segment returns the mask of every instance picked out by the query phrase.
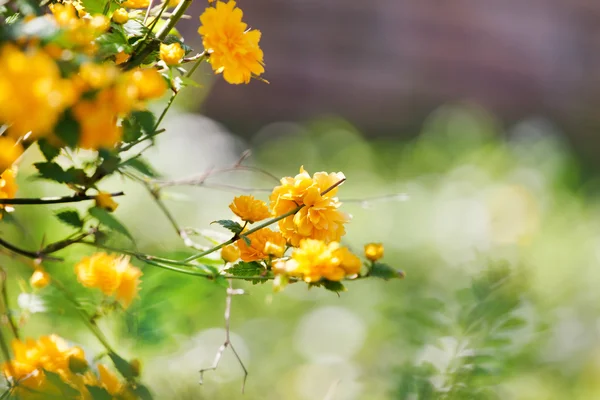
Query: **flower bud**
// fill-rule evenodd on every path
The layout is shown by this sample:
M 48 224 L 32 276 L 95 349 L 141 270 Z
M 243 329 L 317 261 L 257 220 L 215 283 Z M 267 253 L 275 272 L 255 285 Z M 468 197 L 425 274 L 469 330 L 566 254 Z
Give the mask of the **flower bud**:
M 123 8 L 118 8 L 120 9 L 115 10 L 112 16 L 112 19 L 115 23 L 120 24 L 125 24 L 129 19 L 129 14 L 127 10 Z
M 384 248 L 382 244 L 380 243 L 369 243 L 364 246 L 365 254 L 366 258 L 374 262 L 378 260 L 383 257 L 384 252 Z
M 111 193 L 104 192 L 100 192 L 96 197 L 96 206 L 111 212 L 115 211 L 119 204 L 115 202 L 110 194 Z
M 221 249 L 221 256 L 224 261 L 229 262 L 234 262 L 240 258 L 240 251 L 237 246 L 233 245 L 227 245 Z
M 41 269 L 38 269 L 31 275 L 30 280 L 30 284 L 33 288 L 37 289 L 41 289 L 45 287 L 49 284 L 51 279 L 49 274 L 45 271 Z

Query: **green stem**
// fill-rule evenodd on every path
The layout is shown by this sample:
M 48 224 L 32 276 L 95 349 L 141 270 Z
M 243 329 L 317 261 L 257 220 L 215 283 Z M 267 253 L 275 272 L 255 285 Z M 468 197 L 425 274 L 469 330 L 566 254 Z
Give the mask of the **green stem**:
M 18 329 L 12 311 L 11 311 L 8 299 L 7 278 L 6 270 L 0 268 L 0 272 L 2 281 L 1 287 L 2 299 L 5 310 L 6 316 L 14 338 L 20 340 Z

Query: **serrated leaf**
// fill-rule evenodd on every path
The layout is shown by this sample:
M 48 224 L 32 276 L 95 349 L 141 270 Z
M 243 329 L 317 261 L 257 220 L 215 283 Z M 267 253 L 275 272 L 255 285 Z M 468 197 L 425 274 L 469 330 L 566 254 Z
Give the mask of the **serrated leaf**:
M 112 400 L 113 398 L 114 397 L 103 388 L 96 386 L 85 385 L 86 388 L 89 392 L 93 400 Z
M 46 378 L 50 383 L 60 391 L 62 395 L 66 396 L 66 398 L 73 398 L 79 394 L 79 391 L 75 389 L 63 381 L 59 375 L 53 372 L 47 371 L 48 370 L 43 370 Z
M 156 120 L 154 114 L 149 111 L 134 111 L 131 115 L 140 126 L 145 133 L 149 135 L 154 133 L 154 129 L 156 124 Z
M 139 384 L 133 389 L 134 394 L 140 399 L 143 400 L 153 400 L 153 397 L 150 391 L 146 386 Z
M 403 278 L 405 274 L 401 271 L 395 269 L 388 265 L 383 263 L 376 262 L 372 264 L 369 272 L 369 276 L 377 277 L 386 280 L 398 278 Z
M 124 359 L 114 352 L 111 352 L 108 354 L 115 366 L 115 367 L 121 374 L 124 378 L 129 379 L 133 379 L 135 376 L 134 370 L 129 362 Z
M 124 33 L 117 30 L 113 30 L 113 31 L 105 33 L 99 36 L 95 41 L 98 45 L 98 54 L 103 57 L 107 57 L 118 53 L 122 51 L 127 53 L 131 53 L 132 49 L 127 39 L 124 35 Z
M 211 222 L 211 224 L 216 223 L 220 225 L 229 230 L 235 234 L 239 234 L 242 230 L 242 226 L 238 223 L 234 221 L 230 220 L 219 220 Z
M 133 238 L 125 226 L 119 221 L 111 214 L 107 211 L 101 208 L 95 207 L 91 207 L 88 211 L 91 216 L 95 218 L 103 225 L 110 229 L 118 232 L 126 236 L 133 241 L 135 240 Z
M 66 171 L 61 168 L 57 163 L 53 162 L 40 162 L 34 164 L 39 173 L 38 177 L 42 179 L 46 179 L 54 181 L 60 183 L 71 183 L 75 181 L 74 174 L 70 171 Z
M 72 209 L 67 209 L 65 210 L 60 210 L 55 213 L 56 217 L 62 222 L 75 228 L 82 228 L 84 224 L 79 214 L 76 210 Z
M 340 292 L 344 292 L 347 290 L 343 284 L 341 282 L 337 281 L 324 280 L 322 283 L 324 288 L 327 290 L 332 291 L 338 294 L 338 296 Z
M 254 277 L 259 276 L 266 271 L 264 267 L 259 263 L 255 261 L 249 262 L 241 261 L 226 270 L 226 272 L 234 276 L 243 277 Z
M 135 157 L 125 161 L 122 165 L 133 168 L 144 175 L 154 178 L 158 177 L 159 175 L 145 160 L 140 157 Z
M 40 150 L 46 159 L 47 161 L 51 161 L 55 158 L 60 154 L 60 149 L 55 147 L 49 143 L 46 139 L 42 139 L 38 140 L 38 145 L 40 149 Z

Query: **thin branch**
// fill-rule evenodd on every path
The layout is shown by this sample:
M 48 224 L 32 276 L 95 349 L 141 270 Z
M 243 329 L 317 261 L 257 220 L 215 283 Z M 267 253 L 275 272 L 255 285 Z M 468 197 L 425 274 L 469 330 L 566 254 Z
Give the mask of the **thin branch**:
M 61 258 L 49 256 L 42 253 L 38 251 L 30 251 L 19 248 L 4 240 L 5 239 L 0 238 L 0 245 L 15 253 L 29 258 L 36 259 L 45 259 L 51 261 L 62 261 Z
M 242 385 L 242 393 L 244 393 L 246 382 L 248 375 L 248 371 L 245 366 L 236 350 L 231 342 L 230 335 L 230 322 L 231 312 L 232 296 L 244 294 L 244 292 L 241 288 L 234 291 L 231 278 L 229 281 L 229 286 L 227 290 L 226 305 L 224 314 L 225 324 L 225 329 L 226 337 L 224 342 L 218 349 L 211 367 L 199 370 L 200 378 L 199 383 L 203 384 L 204 373 L 208 371 L 212 371 L 217 369 L 223 354 L 227 347 L 230 347 L 244 372 L 244 377 Z
M 19 340 L 20 338 L 18 330 L 17 325 L 13 317 L 13 313 L 12 313 L 8 299 L 7 280 L 7 274 L 5 269 L 1 268 L 0 267 L 1 290 L 3 306 L 4 306 L 6 317 L 14 338 Z
M 0 205 L 23 205 L 44 204 L 48 204 L 71 203 L 89 200 L 94 200 L 96 197 L 96 195 L 91 195 L 77 194 L 72 196 L 58 197 L 29 198 L 6 198 L 0 199 Z M 113 197 L 123 196 L 125 193 L 121 191 L 119 192 L 109 194 Z
M 199 186 L 206 185 L 206 180 L 211 176 L 223 173 L 239 171 L 243 171 L 256 172 L 264 175 L 278 183 L 281 181 L 277 177 L 265 170 L 257 167 L 236 164 L 233 166 L 215 170 L 211 169 L 204 173 L 193 177 L 175 180 L 165 181 L 160 181 L 156 182 L 162 187 L 179 186 Z

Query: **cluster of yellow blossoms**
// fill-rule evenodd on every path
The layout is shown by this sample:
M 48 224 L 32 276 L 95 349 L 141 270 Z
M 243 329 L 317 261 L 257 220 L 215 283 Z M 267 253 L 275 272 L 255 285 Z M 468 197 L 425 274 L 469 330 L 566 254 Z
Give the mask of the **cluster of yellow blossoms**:
M 38 340 L 28 339 L 24 341 L 15 339 L 12 343 L 13 357 L 11 361 L 3 363 L 1 367 L 3 373 L 11 385 L 15 387 L 13 393 L 17 398 L 28 399 L 64 398 L 64 389 L 63 385 L 67 385 L 79 394 L 78 398 L 88 400 L 93 398 L 90 392 L 91 387 L 101 388 L 110 395 L 120 398 L 126 397 L 129 393 L 127 386 L 119 380 L 115 373 L 102 364 L 96 365 L 97 373 L 91 370 L 84 352 L 80 347 L 70 345 L 62 338 L 56 335 L 41 336 Z M 49 378 L 49 374 L 56 374 L 60 380 Z
M 129 257 L 112 255 L 104 253 L 97 253 L 89 257 L 85 257 L 75 266 L 75 270 L 78 280 L 84 287 L 91 288 L 98 288 L 106 296 L 114 296 L 116 300 L 120 302 L 123 307 L 127 308 L 138 294 L 140 279 L 142 272 L 136 267 L 132 266 L 129 262 Z
M 246 262 L 260 261 L 277 276 L 298 278 L 310 283 L 316 283 L 323 280 L 330 281 L 339 281 L 345 278 L 359 276 L 363 262 L 346 247 L 341 246 L 339 242 L 345 231 L 344 225 L 351 218 L 339 210 L 341 203 L 336 196 L 338 186 L 346 180 L 342 173 L 315 173 L 312 177 L 301 167 L 298 176 L 281 178 L 281 185 L 275 187 L 270 197 L 270 206 L 252 196 L 240 196 L 235 198 L 229 207 L 245 223 L 235 243 L 224 247 L 221 252 L 222 258 L 227 262 L 233 263 L 239 259 Z M 245 234 L 247 225 L 264 220 L 270 217 L 277 218 L 279 230 L 275 231 L 265 227 Z M 372 243 L 365 246 L 365 257 L 373 263 L 383 256 L 383 245 Z M 285 257 L 285 252 L 292 247 L 291 255 Z

